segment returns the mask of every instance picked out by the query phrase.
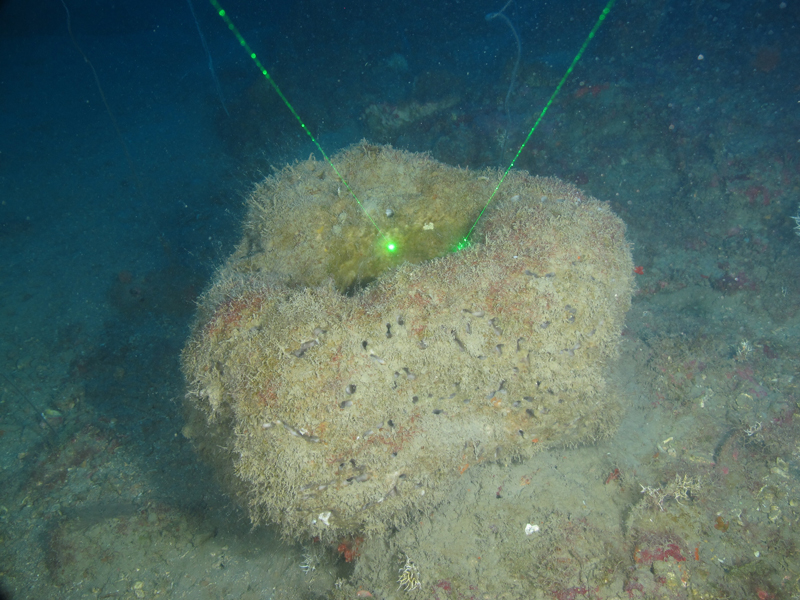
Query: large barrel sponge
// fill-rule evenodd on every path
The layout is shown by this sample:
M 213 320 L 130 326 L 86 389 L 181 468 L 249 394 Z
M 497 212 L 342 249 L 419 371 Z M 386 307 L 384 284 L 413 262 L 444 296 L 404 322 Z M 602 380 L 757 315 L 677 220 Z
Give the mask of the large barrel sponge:
M 424 156 L 361 144 L 333 158 L 378 225 L 401 243 L 398 256 L 385 253 L 377 230 L 321 163 L 311 160 L 286 168 L 260 185 L 253 195 L 243 242 L 201 298 L 197 322 L 182 355 L 190 417 L 186 430 L 236 492 L 247 501 L 253 521 L 277 522 L 285 536 L 314 535 L 325 539 L 379 531 L 437 503 L 458 475 L 480 461 L 529 457 L 547 445 L 584 443 L 608 436 L 616 428 L 622 404 L 604 380 L 605 365 L 614 354 L 631 293 L 632 264 L 623 224 L 604 204 L 557 180 L 511 172 L 471 236 L 472 245 L 455 253 L 447 253 L 468 230 L 503 174 L 491 170 L 476 172 L 444 166 Z

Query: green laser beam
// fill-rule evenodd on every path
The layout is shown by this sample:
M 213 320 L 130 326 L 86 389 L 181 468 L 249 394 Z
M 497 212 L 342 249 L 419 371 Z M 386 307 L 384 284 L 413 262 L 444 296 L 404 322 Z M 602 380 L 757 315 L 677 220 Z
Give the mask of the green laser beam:
M 293 106 L 284 95 L 277 84 L 221 6 L 217 0 L 210 0 L 212 5 L 250 57 L 254 62 L 262 74 L 318 149 L 323 157 L 380 235 L 386 242 L 385 248 L 387 252 L 393 253 L 397 251 L 396 245 L 383 231 L 369 214 L 355 193 L 295 110 Z M 572 62 L 558 84 L 497 184 L 495 188 L 473 224 L 467 233 L 453 249 L 457 251 L 470 245 L 469 238 L 488 207 L 491 203 L 528 142 L 574 69 L 601 25 L 609 13 L 616 0 L 609 0 Z
M 249 55 L 265 78 L 318 149 L 321 154 L 350 194 L 355 200 L 365 215 L 386 243 L 385 247 L 388 252 L 393 253 L 397 250 L 396 244 L 387 236 L 370 215 L 349 184 L 323 149 L 279 87 L 227 14 L 217 0 L 210 0 L 212 5 L 241 45 Z
M 500 179 L 491 195 L 468 232 L 456 247 L 456 251 L 469 245 L 469 238 L 475 228 L 489 205 L 495 197 L 499 189 L 518 159 L 520 155 L 549 108 L 576 66 L 601 25 L 609 13 L 616 0 L 609 0 L 589 34 L 570 65 L 558 84 L 512 160 Z

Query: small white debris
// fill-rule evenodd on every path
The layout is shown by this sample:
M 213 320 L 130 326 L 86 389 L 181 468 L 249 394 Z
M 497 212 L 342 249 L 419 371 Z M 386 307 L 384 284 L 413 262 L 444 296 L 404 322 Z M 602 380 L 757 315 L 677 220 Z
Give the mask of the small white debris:
M 434 223 L 432 222 L 428 222 L 423 225 L 423 230 L 434 230 Z
M 528 523 L 525 527 L 525 532 L 526 536 L 530 536 L 534 533 L 539 532 L 540 528 L 538 525 Z
M 322 522 L 326 526 L 330 526 L 330 525 L 328 521 L 331 516 L 331 512 L 330 511 L 326 511 L 321 513 L 318 515 L 318 520 Z

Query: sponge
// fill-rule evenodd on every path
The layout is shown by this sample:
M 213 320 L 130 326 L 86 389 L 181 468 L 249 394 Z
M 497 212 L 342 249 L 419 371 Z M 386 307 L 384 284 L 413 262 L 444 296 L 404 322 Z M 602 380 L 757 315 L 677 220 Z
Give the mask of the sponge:
M 512 171 L 496 201 L 487 209 L 466 250 L 447 252 L 470 225 L 501 173 L 491 170 L 476 172 L 444 166 L 427 157 L 359 143 L 333 159 L 354 177 L 366 209 L 390 222 L 403 239 L 408 260 L 396 265 L 393 256 L 374 256 L 378 236 L 370 222 L 344 204 L 333 179 L 314 160 L 292 165 L 260 184 L 252 196 L 244 240 L 201 298 L 196 324 L 181 358 L 188 383 L 186 432 L 247 507 L 254 522 L 276 522 L 285 536 L 315 536 L 333 540 L 345 535 L 382 532 L 439 503 L 451 483 L 476 463 L 532 457 L 545 446 L 588 443 L 613 433 L 625 402 L 605 383 L 605 364 L 613 357 L 631 294 L 632 262 L 622 223 L 607 206 L 560 181 Z

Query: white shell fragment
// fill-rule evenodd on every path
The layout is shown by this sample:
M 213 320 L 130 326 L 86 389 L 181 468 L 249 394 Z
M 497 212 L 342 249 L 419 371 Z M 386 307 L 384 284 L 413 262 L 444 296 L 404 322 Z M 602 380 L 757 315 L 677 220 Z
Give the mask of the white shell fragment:
M 528 537 L 534 533 L 538 532 L 541 528 L 537 525 L 528 523 L 525 527 L 525 533 Z
M 329 522 L 328 521 L 331 516 L 331 512 L 330 511 L 326 511 L 321 513 L 318 515 L 318 520 L 323 523 L 324 523 L 325 526 L 330 526 Z

